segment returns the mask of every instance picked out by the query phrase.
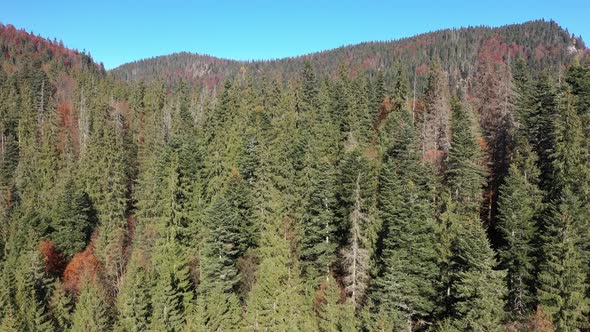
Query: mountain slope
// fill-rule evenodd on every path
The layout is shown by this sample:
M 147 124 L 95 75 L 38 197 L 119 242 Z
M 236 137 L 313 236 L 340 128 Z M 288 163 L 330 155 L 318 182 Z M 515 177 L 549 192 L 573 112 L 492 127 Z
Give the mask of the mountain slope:
M 323 74 L 334 75 L 338 73 L 340 66 L 345 66 L 353 75 L 366 70 L 379 70 L 387 72 L 395 61 L 400 61 L 411 76 L 423 73 L 432 58 L 439 58 L 447 72 L 451 75 L 451 84 L 462 78 L 467 78 L 472 74 L 477 57 L 481 52 L 492 53 L 494 57 L 505 58 L 525 57 L 532 69 L 554 68 L 561 64 L 570 63 L 572 56 L 572 45 L 576 49 L 586 48 L 580 40 L 574 41 L 568 32 L 552 21 L 539 20 L 495 28 L 485 27 L 474 27 L 442 30 L 393 41 L 363 43 L 296 57 L 265 61 L 237 61 L 184 52 L 141 60 L 123 65 L 111 71 L 115 76 L 127 81 L 163 79 L 172 84 L 182 80 L 189 81 L 195 85 L 214 86 L 226 78 L 240 74 L 247 74 L 288 78 L 301 70 L 305 61 L 309 61 Z
M 16 29 L 12 24 L 4 25 L 0 23 L 0 62 L 2 62 L 6 70 L 10 72 L 16 71 L 22 63 L 29 62 L 41 63 L 49 67 L 53 66 L 54 70 L 64 69 L 69 70 L 79 70 L 85 68 L 90 68 L 104 70 L 101 65 L 95 64 L 92 58 L 88 55 L 79 51 L 66 48 L 62 42 L 52 41 L 29 33 L 24 30 Z

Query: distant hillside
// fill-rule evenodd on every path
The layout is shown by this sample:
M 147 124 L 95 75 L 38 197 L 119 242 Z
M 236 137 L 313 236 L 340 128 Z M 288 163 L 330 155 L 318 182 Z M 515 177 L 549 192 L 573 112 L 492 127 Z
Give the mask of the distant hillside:
M 52 41 L 16 28 L 11 24 L 6 25 L 0 24 L 0 61 L 7 72 L 13 72 L 25 63 L 35 63 L 44 65 L 47 72 L 52 66 L 54 71 L 62 69 L 70 70 L 73 69 L 77 70 L 87 68 L 104 71 L 101 65 L 97 65 L 90 56 L 82 52 L 66 48 L 63 43 L 56 40 Z
M 320 73 L 331 75 L 337 74 L 341 65 L 345 66 L 353 76 L 367 70 L 377 70 L 389 73 L 394 62 L 400 61 L 411 76 L 424 74 L 431 59 L 439 58 L 450 76 L 450 83 L 455 84 L 458 80 L 470 77 L 479 54 L 488 53 L 493 57 L 507 61 L 511 58 L 524 57 L 533 69 L 554 68 L 570 62 L 576 50 L 585 49 L 582 39 L 575 38 L 553 21 L 539 20 L 494 28 L 486 27 L 473 27 L 441 30 L 398 40 L 381 42 L 368 42 L 296 57 L 265 61 L 235 61 L 186 52 L 151 58 L 125 64 L 110 71 L 116 76 L 127 81 L 152 80 L 163 79 L 171 84 L 184 80 L 196 85 L 214 86 L 228 77 L 240 74 L 245 75 L 269 75 L 287 80 L 302 69 L 304 61 L 309 60 Z

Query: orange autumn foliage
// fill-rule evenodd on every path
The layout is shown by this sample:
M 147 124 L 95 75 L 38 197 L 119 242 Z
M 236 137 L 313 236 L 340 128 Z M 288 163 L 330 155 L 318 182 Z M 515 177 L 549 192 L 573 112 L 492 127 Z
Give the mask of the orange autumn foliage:
M 423 156 L 423 160 L 428 163 L 434 165 L 438 167 L 441 167 L 443 160 L 445 156 L 444 151 L 432 149 L 425 152 Z
M 489 146 L 488 143 L 485 138 L 481 137 L 480 136 L 477 140 L 478 144 L 480 147 L 481 151 L 487 152 L 489 150 Z
M 534 315 L 531 319 L 531 322 L 529 331 L 540 332 L 554 332 L 555 328 L 550 316 L 545 312 L 541 306 L 538 306 L 536 311 Z
M 45 270 L 48 274 L 55 275 L 60 275 L 63 270 L 65 263 L 63 256 L 55 246 L 53 242 L 49 240 L 42 240 L 40 243 L 38 248 L 42 255 L 45 266 Z
M 93 252 L 93 243 L 91 242 L 86 248 L 85 250 L 75 255 L 71 260 L 65 269 L 63 275 L 63 282 L 65 290 L 78 291 L 83 277 L 85 276 L 92 279 L 95 278 L 99 269 L 100 265 Z
M 326 293 L 328 286 L 327 282 L 325 281 L 320 284 L 320 285 L 319 289 L 317 289 L 314 295 L 313 300 L 313 309 L 316 314 L 318 314 L 322 312 L 324 306 L 327 304 Z

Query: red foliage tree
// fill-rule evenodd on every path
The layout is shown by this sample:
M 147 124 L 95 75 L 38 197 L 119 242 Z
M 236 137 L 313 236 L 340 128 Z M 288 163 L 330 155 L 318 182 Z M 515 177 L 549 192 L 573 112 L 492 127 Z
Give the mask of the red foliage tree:
M 65 262 L 63 256 L 55 246 L 53 242 L 49 240 L 42 240 L 40 243 L 38 248 L 42 255 L 45 266 L 45 270 L 48 274 L 56 276 L 61 274 L 64 268 Z
M 85 276 L 92 279 L 96 277 L 100 267 L 99 263 L 93 252 L 93 241 L 86 248 L 85 250 L 75 255 L 71 260 L 65 269 L 63 275 L 63 280 L 64 288 L 71 291 L 78 291 L 82 277 Z

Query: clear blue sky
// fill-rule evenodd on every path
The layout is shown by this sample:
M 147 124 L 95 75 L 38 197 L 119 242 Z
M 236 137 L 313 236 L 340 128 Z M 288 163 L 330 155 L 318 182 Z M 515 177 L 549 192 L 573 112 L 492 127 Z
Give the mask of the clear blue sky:
M 27 0 L 3 0 L 0 6 L 0 22 L 14 25 L 45 37 L 61 39 L 69 47 L 89 51 L 97 62 L 103 62 L 107 69 L 138 59 L 182 51 L 196 52 L 232 59 L 267 59 L 298 55 L 364 41 L 395 39 L 438 29 L 471 25 L 501 25 L 542 18 L 553 19 L 573 33 L 590 39 L 590 1 L 586 0 L 464 1 L 453 0 L 449 1 L 388 1 L 380 0 L 348 1 L 314 1 L 246 0 L 240 1 L 218 0 L 195 1 L 185 0 L 77 0 L 73 1 Z

